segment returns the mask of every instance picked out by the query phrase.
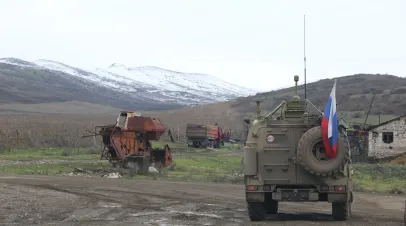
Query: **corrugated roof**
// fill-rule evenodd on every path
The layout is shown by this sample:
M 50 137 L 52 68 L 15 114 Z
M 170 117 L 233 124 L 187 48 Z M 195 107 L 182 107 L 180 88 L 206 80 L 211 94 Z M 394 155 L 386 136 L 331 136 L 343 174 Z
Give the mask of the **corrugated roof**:
M 377 125 L 369 127 L 368 130 L 372 130 L 376 128 L 390 123 L 400 119 L 404 117 L 406 117 L 406 115 L 402 115 L 404 116 L 400 116 L 396 118 L 389 120 Z

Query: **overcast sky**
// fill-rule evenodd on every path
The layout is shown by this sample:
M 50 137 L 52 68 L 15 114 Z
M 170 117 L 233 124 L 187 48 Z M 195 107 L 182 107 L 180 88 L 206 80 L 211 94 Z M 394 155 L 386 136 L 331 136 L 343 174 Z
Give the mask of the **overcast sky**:
M 306 14 L 307 79 L 311 81 L 357 73 L 387 73 L 406 77 L 406 0 L 357 0 L 327 1 L 298 0 L 294 1 L 254 0 L 92 0 L 0 0 L 0 57 L 15 57 L 27 60 L 50 59 L 85 68 L 101 67 L 105 68 L 114 63 L 136 66 L 152 65 L 184 72 L 206 73 L 236 84 L 259 90 L 270 90 L 293 85 L 293 76 L 298 73 L 303 83 L 303 15 Z

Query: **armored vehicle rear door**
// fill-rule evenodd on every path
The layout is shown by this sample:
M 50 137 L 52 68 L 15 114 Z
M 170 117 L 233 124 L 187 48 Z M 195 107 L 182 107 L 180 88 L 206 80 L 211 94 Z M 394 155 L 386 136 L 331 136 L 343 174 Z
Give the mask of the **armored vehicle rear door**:
M 258 168 L 260 175 L 262 175 L 265 184 L 293 184 L 297 183 L 297 171 L 296 164 L 293 162 L 296 155 L 296 141 L 299 140 L 303 130 L 302 125 L 291 125 L 293 124 L 283 120 L 273 120 L 268 122 L 268 127 L 261 128 L 258 132 Z

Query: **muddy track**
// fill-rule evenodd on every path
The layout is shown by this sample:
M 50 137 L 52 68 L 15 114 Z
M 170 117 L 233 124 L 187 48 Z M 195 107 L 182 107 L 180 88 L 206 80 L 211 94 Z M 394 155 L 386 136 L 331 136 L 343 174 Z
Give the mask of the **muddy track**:
M 332 209 L 328 203 L 281 203 L 280 208 L 281 213 L 276 215 L 269 215 L 267 221 L 258 223 L 251 223 L 248 219 L 244 197 L 243 186 L 239 185 L 193 183 L 158 180 L 120 179 L 69 177 L 46 176 L 28 176 L 0 175 L 0 225 L 74 225 L 266 225 L 270 224 L 275 225 L 403 225 L 404 196 L 386 196 L 360 193 L 356 193 L 353 209 L 353 217 L 348 222 L 333 222 L 330 213 Z

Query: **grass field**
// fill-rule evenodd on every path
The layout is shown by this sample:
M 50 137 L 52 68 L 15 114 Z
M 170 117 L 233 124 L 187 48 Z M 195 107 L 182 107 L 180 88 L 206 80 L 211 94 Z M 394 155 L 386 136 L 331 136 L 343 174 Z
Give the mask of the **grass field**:
M 223 182 L 230 183 L 243 183 L 243 178 L 241 162 L 242 158 L 240 146 L 233 144 L 227 144 L 227 146 L 217 150 L 203 149 L 194 149 L 184 150 L 178 153 L 174 153 L 174 161 L 173 166 L 163 171 L 161 175 L 155 176 L 157 178 L 187 181 Z M 100 154 L 94 151 L 85 148 L 79 149 L 51 149 L 31 149 L 13 150 L 0 154 L 0 172 L 20 174 L 46 174 L 50 175 L 67 174 L 73 172 L 76 168 L 80 168 L 90 171 L 112 170 L 107 161 L 99 161 Z M 379 164 L 354 164 L 354 178 L 355 190 L 360 191 L 391 193 L 403 193 L 406 189 L 406 165 Z M 3 161 L 32 161 L 27 164 L 1 164 Z M 132 179 L 143 178 L 151 178 L 147 175 L 137 175 Z M 178 148 L 186 148 L 179 144 Z M 164 143 L 157 143 L 156 146 L 162 145 Z M 33 160 L 44 160 L 38 162 Z
M 100 159 L 100 152 L 95 150 L 91 150 L 86 148 L 44 148 L 42 149 L 12 149 L 3 151 L 0 155 L 0 160 L 16 160 L 20 161 L 39 160 L 85 160 Z
M 401 193 L 405 193 L 406 189 L 406 165 L 388 164 L 356 164 L 354 168 L 355 168 L 354 177 L 355 187 L 357 190 L 379 192 Z

